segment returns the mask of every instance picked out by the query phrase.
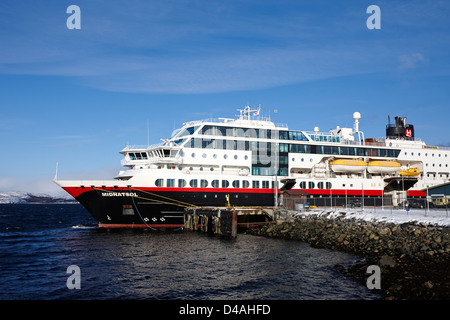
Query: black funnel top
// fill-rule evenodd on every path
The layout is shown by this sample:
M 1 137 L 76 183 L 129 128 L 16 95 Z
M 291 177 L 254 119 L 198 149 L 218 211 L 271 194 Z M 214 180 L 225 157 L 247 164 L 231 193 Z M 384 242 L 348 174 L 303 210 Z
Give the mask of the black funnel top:
M 386 127 L 386 137 L 389 138 L 400 138 L 410 140 L 414 140 L 414 126 L 406 123 L 406 117 L 395 117 L 395 123 L 391 125 L 390 120 Z

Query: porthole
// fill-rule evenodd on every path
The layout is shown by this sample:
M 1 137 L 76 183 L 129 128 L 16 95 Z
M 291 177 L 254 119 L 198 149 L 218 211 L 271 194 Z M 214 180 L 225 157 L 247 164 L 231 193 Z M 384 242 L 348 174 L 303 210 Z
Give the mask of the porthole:
M 193 158 L 195 158 L 195 153 L 192 153 L 191 156 Z
M 208 157 L 207 156 L 205 152 L 202 156 L 204 158 Z
M 191 180 L 189 184 L 190 184 L 190 187 L 195 188 L 197 187 L 197 181 L 198 180 L 194 179 L 192 180 Z

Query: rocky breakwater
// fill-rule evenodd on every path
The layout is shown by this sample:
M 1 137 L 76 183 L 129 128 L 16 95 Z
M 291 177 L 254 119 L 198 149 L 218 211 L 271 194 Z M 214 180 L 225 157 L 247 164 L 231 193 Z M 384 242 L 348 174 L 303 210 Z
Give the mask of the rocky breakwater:
M 350 266 L 336 266 L 346 275 L 354 278 L 365 285 L 368 277 L 367 269 L 369 265 L 376 265 L 380 267 L 381 275 L 381 292 L 386 299 L 450 299 L 450 227 L 446 226 L 429 225 L 416 222 L 400 223 L 372 222 L 346 216 L 349 212 L 322 212 L 318 214 L 305 213 L 289 219 L 254 229 L 248 229 L 248 233 L 269 237 L 303 241 L 314 247 L 344 251 L 364 258 L 357 264 Z

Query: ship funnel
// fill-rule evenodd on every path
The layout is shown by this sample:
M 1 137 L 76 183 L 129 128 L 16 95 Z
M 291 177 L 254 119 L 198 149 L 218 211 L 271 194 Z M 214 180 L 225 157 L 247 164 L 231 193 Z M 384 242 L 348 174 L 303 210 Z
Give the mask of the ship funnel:
M 391 124 L 389 118 L 389 122 L 386 127 L 386 137 L 388 138 L 399 139 L 414 140 L 414 126 L 406 122 L 406 117 L 400 117 L 396 116 L 395 119 L 395 123 Z

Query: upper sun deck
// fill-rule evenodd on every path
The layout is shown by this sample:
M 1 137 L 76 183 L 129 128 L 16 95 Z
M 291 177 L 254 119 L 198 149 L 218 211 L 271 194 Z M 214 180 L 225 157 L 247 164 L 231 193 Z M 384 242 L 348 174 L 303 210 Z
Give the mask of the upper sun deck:
M 183 124 L 183 128 L 177 130 L 180 130 L 186 127 L 198 126 L 206 124 L 211 125 L 226 126 L 230 126 L 252 128 L 280 129 L 288 129 L 288 125 L 281 123 L 274 123 L 270 117 L 265 117 L 260 115 L 260 108 L 253 110 L 248 105 L 243 109 L 237 109 L 240 113 L 237 119 L 231 118 L 212 118 L 187 122 Z

